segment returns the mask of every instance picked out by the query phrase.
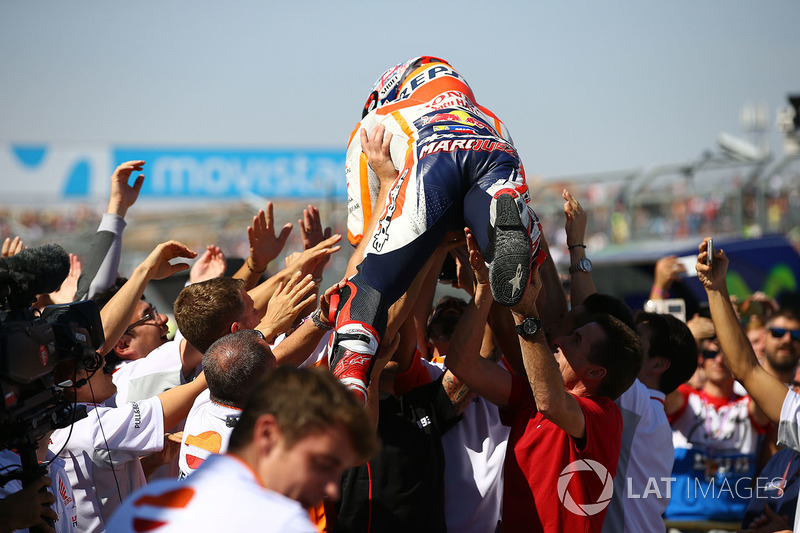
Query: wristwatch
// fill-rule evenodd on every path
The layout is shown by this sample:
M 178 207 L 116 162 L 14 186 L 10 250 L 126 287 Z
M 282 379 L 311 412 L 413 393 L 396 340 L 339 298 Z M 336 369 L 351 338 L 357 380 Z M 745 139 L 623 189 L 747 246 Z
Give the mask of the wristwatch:
M 515 326 L 515 329 L 518 334 L 523 337 L 531 337 L 535 334 L 542 329 L 542 324 L 539 318 L 532 317 L 528 317 L 523 320 L 521 324 Z
M 592 272 L 593 264 L 586 256 L 578 261 L 575 265 L 569 268 L 569 273 L 573 274 L 577 272 L 583 272 L 588 273 Z
M 316 327 L 322 330 L 326 331 L 332 329 L 332 326 L 324 324 L 321 320 L 321 309 L 317 308 L 311 316 L 312 321 Z

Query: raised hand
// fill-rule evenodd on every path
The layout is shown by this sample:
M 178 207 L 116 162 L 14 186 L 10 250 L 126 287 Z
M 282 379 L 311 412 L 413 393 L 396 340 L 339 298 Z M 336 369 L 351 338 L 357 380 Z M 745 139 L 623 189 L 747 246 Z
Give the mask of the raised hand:
M 222 276 L 225 272 L 226 268 L 226 262 L 224 254 L 218 246 L 213 245 L 209 245 L 204 252 L 190 268 L 189 279 L 191 283 L 196 283 Z
M 316 299 L 316 294 L 314 290 L 316 286 L 310 274 L 302 277 L 301 272 L 296 272 L 284 285 L 282 281 L 269 301 L 266 313 L 257 328 L 263 332 L 267 339 L 271 339 L 289 329 L 297 318 L 301 310 Z
M 372 133 L 368 136 L 366 130 L 362 128 L 360 132 L 362 151 L 366 154 L 369 166 L 374 170 L 382 184 L 385 182 L 392 182 L 397 177 L 398 172 L 391 159 L 390 149 L 390 145 L 392 137 L 391 133 L 385 134 L 385 126 L 380 124 L 373 129 Z
M 20 252 L 24 247 L 24 243 L 19 236 L 16 236 L 12 239 L 7 237 L 4 241 L 0 253 L 0 257 L 4 258 L 13 256 Z
M 303 212 L 304 216 L 299 222 L 301 230 L 301 238 L 304 250 L 312 248 L 324 240 L 330 238 L 333 230 L 329 227 L 323 230 L 319 211 L 314 205 L 309 205 Z M 330 257 L 326 255 L 316 266 L 313 273 L 315 279 L 319 280 L 322 276 L 322 272 Z
M 178 258 L 187 258 L 192 259 L 198 255 L 185 245 L 179 242 L 173 240 L 158 244 L 141 265 L 146 269 L 148 279 L 153 279 L 157 280 L 166 278 L 177 272 L 189 269 L 189 264 L 181 262 L 171 265 L 170 260 Z
M 268 202 L 266 212 L 262 210 L 254 217 L 252 225 L 247 228 L 248 237 L 250 246 L 250 254 L 248 268 L 257 273 L 263 272 L 267 268 L 268 264 L 278 256 L 283 248 L 293 227 L 292 223 L 285 223 L 277 237 L 275 233 L 274 212 L 273 202 Z
M 681 275 L 685 274 L 686 270 L 685 266 L 679 262 L 677 256 L 671 255 L 659 259 L 656 263 L 654 273 L 654 280 L 653 287 L 661 291 L 666 291 L 670 288 L 674 281 L 678 280 Z
M 711 239 L 707 236 L 699 246 L 699 250 L 696 267 L 698 278 L 703 285 L 708 290 L 713 290 L 726 293 L 727 289 L 725 279 L 729 261 L 727 257 L 722 249 L 715 249 L 711 265 L 707 265 L 708 255 L 708 241 Z
M 129 185 L 129 179 L 133 171 L 142 171 L 145 161 L 141 160 L 137 160 L 124 162 L 116 168 L 111 178 L 110 197 L 107 212 L 119 215 L 124 218 L 129 208 L 134 204 L 138 197 L 145 178 L 142 173 L 137 176 L 133 185 Z
M 565 228 L 568 246 L 584 244 L 587 221 L 587 217 L 586 213 L 578 200 L 574 198 L 568 190 L 564 189 L 562 192 L 562 196 L 565 200 L 563 209 L 566 216 Z
M 79 278 L 81 274 L 82 268 L 80 261 L 76 255 L 69 253 L 70 269 L 67 276 L 57 291 L 50 293 L 50 298 L 54 304 L 61 304 L 73 302 L 77 288 Z
M 342 238 L 340 234 L 335 234 L 330 237 L 322 241 L 312 248 L 305 250 L 291 263 L 287 265 L 287 269 L 300 271 L 304 274 L 313 273 L 322 260 L 327 261 L 328 257 L 342 248 L 337 244 Z

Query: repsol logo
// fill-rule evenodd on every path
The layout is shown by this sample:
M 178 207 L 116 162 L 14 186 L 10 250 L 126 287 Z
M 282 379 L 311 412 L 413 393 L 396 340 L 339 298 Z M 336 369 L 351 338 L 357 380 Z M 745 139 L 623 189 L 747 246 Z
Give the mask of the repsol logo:
M 463 77 L 450 67 L 442 64 L 436 64 L 407 81 L 398 96 L 398 101 L 407 98 L 421 86 L 437 78 L 447 76 L 455 78 L 463 81 Z

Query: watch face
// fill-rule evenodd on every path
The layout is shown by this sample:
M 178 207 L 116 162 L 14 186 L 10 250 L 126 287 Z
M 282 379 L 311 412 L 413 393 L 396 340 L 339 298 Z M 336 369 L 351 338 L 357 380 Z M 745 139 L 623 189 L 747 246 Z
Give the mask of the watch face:
M 538 332 L 541 326 L 540 321 L 534 318 L 527 318 L 521 323 L 521 328 L 524 335 L 533 335 Z
M 593 267 L 592 262 L 587 258 L 585 257 L 579 261 L 576 266 L 577 270 L 584 272 L 591 272 Z

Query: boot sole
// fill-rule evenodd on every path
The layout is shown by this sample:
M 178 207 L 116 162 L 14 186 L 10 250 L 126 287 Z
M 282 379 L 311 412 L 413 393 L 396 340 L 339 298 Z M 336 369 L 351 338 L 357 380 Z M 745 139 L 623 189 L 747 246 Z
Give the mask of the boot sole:
M 524 295 L 529 281 L 531 254 L 528 235 L 522 223 L 515 200 L 511 195 L 503 194 L 496 199 L 496 210 L 495 215 L 493 257 L 489 270 L 489 278 L 491 290 L 496 301 L 503 306 L 510 307 L 520 302 Z

